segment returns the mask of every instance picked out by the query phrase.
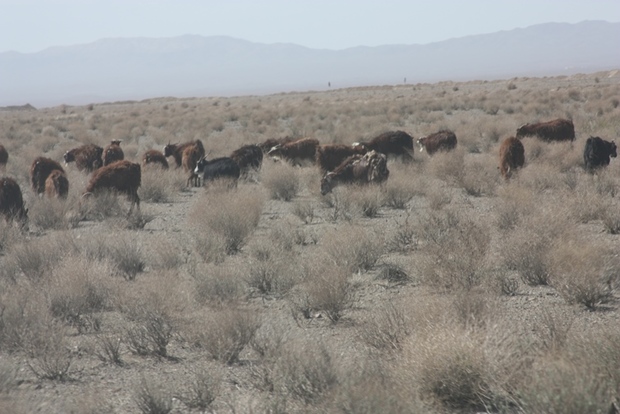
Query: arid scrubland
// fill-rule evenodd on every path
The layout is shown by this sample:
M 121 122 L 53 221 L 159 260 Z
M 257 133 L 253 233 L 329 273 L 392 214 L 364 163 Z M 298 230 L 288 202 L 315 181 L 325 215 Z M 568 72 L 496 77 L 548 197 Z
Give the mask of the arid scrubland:
M 27 231 L 0 221 L 0 413 L 196 413 L 200 412 L 237 413 L 605 413 L 620 394 L 620 314 L 619 305 L 620 159 L 594 175 L 583 171 L 583 146 L 590 135 L 612 140 L 620 136 L 620 73 L 616 71 L 567 77 L 517 78 L 505 81 L 400 85 L 249 97 L 178 99 L 170 98 L 0 113 L 0 140 L 11 156 L 3 174 L 15 178 L 21 186 L 30 220 Z M 417 138 L 444 129 L 455 131 L 459 143 L 455 150 L 430 156 L 415 149 L 414 162 L 389 161 L 390 177 L 383 186 L 341 186 L 321 197 L 318 167 L 295 167 L 265 159 L 261 170 L 240 181 L 236 187 L 216 183 L 204 188 L 186 188 L 183 168 L 142 167 L 141 213 L 127 218 L 128 200 L 111 194 L 82 199 L 89 176 L 70 165 L 64 167 L 71 186 L 67 200 L 39 198 L 29 186 L 29 165 L 38 155 L 61 161 L 64 152 L 81 144 L 121 140 L 126 159 L 139 163 L 145 151 L 200 138 L 210 158 L 225 156 L 243 145 L 286 136 L 316 138 L 322 143 L 350 143 L 369 139 L 387 130 L 404 130 Z M 573 143 L 547 143 L 524 137 L 525 166 L 506 182 L 498 171 L 498 145 L 524 123 L 559 118 L 573 119 L 577 137 Z

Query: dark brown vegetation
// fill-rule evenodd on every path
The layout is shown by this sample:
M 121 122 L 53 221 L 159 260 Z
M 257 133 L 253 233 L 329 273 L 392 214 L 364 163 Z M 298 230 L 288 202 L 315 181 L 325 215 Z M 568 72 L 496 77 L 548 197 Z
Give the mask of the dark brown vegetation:
M 406 84 L 244 97 L 162 98 L 139 101 L 0 112 L 0 138 L 12 156 L 6 172 L 22 190 L 22 205 L 28 207 L 28 230 L 0 219 L 0 413 L 103 413 L 419 413 L 442 414 L 606 413 L 617 396 L 620 382 L 619 210 L 620 164 L 614 161 L 590 175 L 584 168 L 584 149 L 588 137 L 615 138 L 620 128 L 620 71 L 568 76 L 427 84 Z M 38 155 L 57 161 L 79 140 L 100 145 L 121 138 L 127 162 L 142 164 L 143 151 L 163 148 L 167 142 L 203 142 L 211 160 L 274 137 L 312 137 L 323 145 L 346 145 L 390 131 L 406 131 L 416 138 L 447 129 L 458 135 L 458 147 L 429 156 L 417 152 L 411 161 L 388 158 L 389 179 L 380 185 L 341 185 L 325 197 L 320 194 L 322 171 L 312 159 L 305 166 L 268 162 L 232 187 L 214 180 L 203 187 L 186 187 L 187 173 L 181 168 L 142 168 L 138 190 L 141 212 L 126 216 L 125 197 L 111 183 L 94 197 L 81 197 L 91 178 L 73 168 L 65 171 L 71 184 L 66 201 L 41 197 L 29 187 L 29 165 Z M 521 138 L 526 163 L 507 181 L 498 168 L 499 146 L 526 121 L 571 118 L 576 131 L 574 143 Z M 131 182 L 125 174 L 118 183 Z
M 99 168 L 103 165 L 103 148 L 97 145 L 91 144 L 86 144 L 79 147 L 74 148 L 66 152 L 63 157 L 66 163 L 75 162 L 76 166 L 79 171 L 85 171 L 89 173 Z
M 55 169 L 63 173 L 65 172 L 58 162 L 49 158 L 39 156 L 33 162 L 30 171 L 31 187 L 37 194 L 41 194 L 45 192 L 47 178 Z
M 113 163 L 124 159 L 124 152 L 120 146 L 122 140 L 112 140 L 110 144 L 104 149 L 103 154 L 103 166 L 109 165 Z
M 557 119 L 550 121 L 523 125 L 518 128 L 516 134 L 517 139 L 529 136 L 535 136 L 544 141 L 573 141 L 575 138 L 575 130 L 572 120 L 562 119 Z

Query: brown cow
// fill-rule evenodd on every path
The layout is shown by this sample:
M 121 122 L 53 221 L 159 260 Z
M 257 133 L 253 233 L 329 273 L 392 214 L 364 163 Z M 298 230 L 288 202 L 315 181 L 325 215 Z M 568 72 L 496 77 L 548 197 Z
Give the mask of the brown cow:
M 186 186 L 190 186 L 190 182 L 195 186 L 200 186 L 200 177 L 194 171 L 198 162 L 199 162 L 201 158 L 205 156 L 205 151 L 202 143 L 200 140 L 196 140 L 192 145 L 186 146 L 183 152 L 182 157 L 182 164 L 185 172 L 189 173 Z
M 103 165 L 103 161 L 102 156 L 103 152 L 103 148 L 93 144 L 86 144 L 70 150 L 65 153 L 63 157 L 66 164 L 75 161 L 77 169 L 81 171 L 85 170 L 89 173 L 99 168 Z
M 326 173 L 321 180 L 321 194 L 325 195 L 330 192 L 338 185 L 344 183 L 357 183 L 362 184 L 377 183 L 381 183 L 387 180 L 389 176 L 389 171 L 387 167 L 387 156 L 381 153 L 375 151 L 371 151 L 363 155 L 354 155 L 349 157 L 338 166 L 334 171 Z
M 413 159 L 414 150 L 413 145 L 413 137 L 404 131 L 389 131 L 379 135 L 367 142 L 357 142 L 353 144 L 354 147 L 361 146 L 367 149 L 367 151 L 374 151 L 379 152 L 388 156 L 393 156 L 402 158 L 403 160 L 410 161 Z
M 323 173 L 335 170 L 346 158 L 357 154 L 362 155 L 366 152 L 366 148 L 362 146 L 353 146 L 338 144 L 326 144 L 324 145 L 319 145 L 316 150 L 316 163 Z
M 169 165 L 166 158 L 162 152 L 157 150 L 147 150 L 143 155 L 142 159 L 142 163 L 145 168 L 148 165 L 159 165 L 163 169 L 168 169 Z
M 551 141 L 574 141 L 575 137 L 575 132 L 573 123 L 571 120 L 563 119 L 556 119 L 551 121 L 532 124 L 526 124 L 518 128 L 516 134 L 516 138 L 522 138 L 528 136 L 535 136 L 544 141 L 550 142 Z
M 33 162 L 31 166 L 30 173 L 32 189 L 38 194 L 41 194 L 45 192 L 45 184 L 48 177 L 54 170 L 58 170 L 64 173 L 63 169 L 59 163 L 49 158 L 43 157 L 37 157 Z
M 500 171 L 504 179 L 508 180 L 517 169 L 523 167 L 525 161 L 524 146 L 518 138 L 510 137 L 503 141 L 500 147 L 499 152 L 500 165 L 499 166 Z
M 112 140 L 110 144 L 104 149 L 103 156 L 103 166 L 106 166 L 117 161 L 124 159 L 124 153 L 120 146 L 122 140 Z
M 295 165 L 302 165 L 302 163 L 306 161 L 315 162 L 316 150 L 319 145 L 319 141 L 317 139 L 309 138 L 305 138 L 284 144 L 279 144 L 273 147 L 267 154 L 275 160 L 284 159 Z
M 4 146 L 0 144 L 0 170 L 5 170 L 8 159 L 9 158 L 8 153 Z
M 256 145 L 250 144 L 241 147 L 231 153 L 230 157 L 238 164 L 240 169 L 243 174 L 247 173 L 250 169 L 259 170 L 261 167 L 263 159 L 263 152 L 260 147 Z
M 140 164 L 131 162 L 126 160 L 120 160 L 96 170 L 92 176 L 84 194 L 95 194 L 103 190 L 111 190 L 126 194 L 131 203 L 129 214 L 133 211 L 134 204 L 138 205 L 136 210 L 140 211 L 140 200 L 137 191 L 141 184 L 141 169 Z
M 182 167 L 182 159 L 183 151 L 189 146 L 195 144 L 196 141 L 190 141 L 182 144 L 173 144 L 169 143 L 164 147 L 163 152 L 166 158 L 173 156 L 177 167 Z
M 425 137 L 419 138 L 417 142 L 420 148 L 420 152 L 426 151 L 430 156 L 439 151 L 449 151 L 453 149 L 457 146 L 457 139 L 455 133 L 449 130 L 442 130 Z
M 7 222 L 11 222 L 13 219 L 17 219 L 23 226 L 27 223 L 28 217 L 27 215 L 28 211 L 24 206 L 22 194 L 20 187 L 14 179 L 7 177 L 2 177 L 0 180 L 0 214 L 2 214 Z
M 272 138 L 268 139 L 261 143 L 257 144 L 257 145 L 261 150 L 266 155 L 271 149 L 277 145 L 283 145 L 297 140 L 298 139 L 287 136 L 283 138 Z
M 68 195 L 69 187 L 69 182 L 64 172 L 59 170 L 53 170 L 46 179 L 45 184 L 45 194 L 50 198 L 61 198 L 66 199 Z

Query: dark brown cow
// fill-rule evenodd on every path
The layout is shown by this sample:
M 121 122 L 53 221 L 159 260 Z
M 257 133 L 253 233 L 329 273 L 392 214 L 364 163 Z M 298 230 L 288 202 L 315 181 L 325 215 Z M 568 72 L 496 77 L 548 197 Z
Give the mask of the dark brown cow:
M 272 138 L 268 139 L 261 143 L 256 145 L 261 149 L 264 154 L 267 154 L 271 149 L 277 145 L 282 145 L 299 140 L 296 138 L 294 138 L 287 136 L 283 138 Z
M 499 151 L 499 160 L 500 158 L 499 166 L 501 174 L 507 181 L 510 178 L 514 172 L 523 166 L 525 161 L 524 146 L 518 138 L 513 137 L 509 137 L 502 142 Z
M 375 151 L 390 156 L 400 157 L 404 160 L 409 161 L 413 159 L 414 150 L 413 145 L 413 137 L 404 131 L 389 131 L 379 135 L 367 142 L 357 142 L 353 144 L 354 147 L 361 146 L 365 148 L 369 151 Z
M 556 119 L 551 121 L 531 124 L 526 124 L 518 128 L 516 134 L 516 138 L 522 138 L 528 136 L 535 136 L 544 141 L 573 141 L 575 138 L 575 132 L 573 123 L 571 120 L 563 119 Z
M 53 170 L 46 179 L 45 184 L 45 194 L 50 198 L 61 198 L 66 199 L 68 195 L 69 187 L 69 182 L 64 172 L 59 170 Z
M 15 219 L 23 225 L 27 223 L 28 218 L 27 214 L 28 210 L 24 206 L 22 194 L 20 187 L 14 179 L 7 177 L 2 177 L 0 180 L 0 214 L 2 214 L 7 222 L 10 222 Z
M 120 160 L 96 170 L 92 176 L 84 194 L 96 194 L 103 190 L 110 190 L 126 194 L 131 203 L 129 214 L 133 211 L 134 204 L 137 205 L 137 210 L 140 211 L 140 200 L 137 191 L 141 184 L 141 169 L 140 164 L 131 162 L 126 160 Z
M 8 153 L 4 146 L 0 144 L 0 170 L 4 170 L 8 161 L 9 155 L 8 157 Z
M 142 163 L 145 168 L 148 165 L 157 165 L 164 169 L 168 169 L 169 167 L 168 161 L 162 152 L 157 150 L 147 150 L 143 155 L 142 159 Z
M 120 140 L 112 140 L 110 144 L 104 149 L 103 156 L 103 166 L 106 166 L 120 160 L 124 160 L 124 153 L 120 145 L 122 141 Z
M 337 185 L 345 183 L 356 183 L 360 184 L 381 183 L 387 180 L 389 176 L 389 171 L 387 167 L 387 156 L 381 153 L 375 151 L 371 151 L 363 155 L 354 155 L 349 157 L 338 166 L 334 171 L 326 173 L 321 180 L 321 194 L 325 195 L 332 191 Z
M 49 158 L 43 157 L 37 157 L 33 162 L 31 166 L 30 173 L 32 189 L 38 194 L 41 194 L 45 192 L 45 184 L 48 177 L 54 170 L 58 170 L 64 173 L 64 170 L 59 163 Z
M 75 162 L 78 170 L 81 171 L 85 170 L 89 173 L 99 168 L 103 165 L 103 161 L 102 156 L 103 152 L 103 148 L 93 144 L 86 144 L 68 151 L 63 156 L 65 163 Z
M 589 137 L 586 142 L 583 156 L 585 169 L 590 172 L 594 171 L 594 170 L 608 166 L 610 162 L 610 157 L 613 158 L 617 157 L 617 148 L 615 142 L 603 140 L 599 137 Z
M 425 137 L 419 138 L 417 142 L 420 148 L 420 152 L 426 151 L 430 156 L 439 151 L 449 151 L 457 147 L 457 139 L 455 133 L 449 130 L 442 130 Z
M 174 158 L 177 167 L 182 167 L 182 158 L 183 152 L 189 145 L 194 145 L 196 141 L 190 141 L 182 144 L 174 144 L 168 143 L 164 148 L 163 152 L 165 157 L 167 158 L 171 156 Z
M 281 159 L 287 160 L 289 162 L 294 165 L 302 165 L 303 162 L 309 161 L 313 163 L 315 162 L 316 150 L 319 145 L 319 141 L 312 138 L 305 138 L 284 144 L 279 144 L 273 147 L 267 154 L 276 160 Z
M 366 152 L 366 148 L 362 146 L 353 146 L 338 144 L 326 144 L 324 145 L 319 145 L 316 150 L 316 163 L 323 173 L 335 170 L 346 158 L 357 154 L 362 155 Z
M 256 145 L 250 144 L 241 147 L 231 153 L 230 157 L 238 164 L 240 169 L 242 173 L 247 173 L 251 169 L 259 170 L 261 167 L 263 159 L 263 152 L 260 147 Z
M 187 187 L 191 183 L 195 186 L 200 186 L 200 177 L 194 171 L 198 162 L 199 162 L 201 158 L 205 156 L 205 151 L 202 143 L 200 140 L 196 140 L 193 144 L 186 147 L 183 152 L 182 157 L 182 164 L 185 172 L 189 174 L 187 182 Z

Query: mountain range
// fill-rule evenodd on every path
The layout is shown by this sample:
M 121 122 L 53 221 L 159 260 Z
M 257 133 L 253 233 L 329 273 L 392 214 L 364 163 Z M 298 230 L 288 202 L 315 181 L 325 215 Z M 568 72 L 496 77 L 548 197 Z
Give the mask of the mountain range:
M 314 49 L 292 44 L 261 44 L 229 37 L 188 35 L 170 38 L 111 38 L 74 46 L 52 47 L 36 53 L 0 52 L 0 106 L 31 104 L 35 107 L 123 100 L 137 100 L 162 96 L 225 96 L 263 94 L 357 86 L 483 79 L 488 80 L 527 76 L 556 76 L 620 68 L 620 24 L 601 21 L 585 21 L 577 24 L 548 23 L 518 29 L 451 39 L 423 45 L 389 45 L 373 47 L 357 47 L 339 50 Z

